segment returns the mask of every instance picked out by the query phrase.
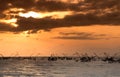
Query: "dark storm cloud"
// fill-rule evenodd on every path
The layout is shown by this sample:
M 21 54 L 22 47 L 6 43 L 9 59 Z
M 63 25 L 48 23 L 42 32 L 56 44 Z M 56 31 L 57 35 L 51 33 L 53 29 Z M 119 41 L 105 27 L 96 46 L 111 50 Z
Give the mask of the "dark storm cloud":
M 39 0 L 36 4 L 36 6 L 35 7 L 40 10 L 45 11 L 60 11 L 73 10 L 80 10 L 78 4 L 77 5 L 75 4 L 64 3 L 59 1 L 54 1 L 50 0 L 52 1 L 43 0 Z
M 20 29 L 20 31 L 25 30 L 29 30 L 33 29 L 33 30 L 35 29 L 40 30 L 38 29 L 48 30 L 53 28 L 66 27 L 77 26 L 81 26 L 96 25 L 120 25 L 120 15 L 119 17 L 118 13 L 113 13 L 115 14 L 107 14 L 104 16 L 94 16 L 93 14 L 89 14 L 85 15 L 80 14 L 67 16 L 63 19 L 51 19 L 50 17 L 46 18 L 39 19 L 29 18 L 19 18 L 18 22 L 17 23 L 19 26 L 15 29 L 19 31 Z
M 116 7 L 116 10 L 120 10 L 120 3 L 119 5 L 120 1 L 118 0 L 99 0 L 101 1 L 95 0 L 85 0 L 81 2 L 81 1 L 75 4 L 73 3 L 66 3 L 55 0 L 38 0 L 36 3 L 35 0 L 0 0 L 0 10 L 2 11 L 7 9 L 10 8 L 14 7 L 19 8 L 30 9 L 34 7 L 35 8 L 38 10 L 43 11 L 64 11 L 68 10 L 77 11 L 81 11 L 96 10 L 102 10 Z M 9 4 L 10 2 L 11 6 L 7 4 Z
M 89 14 L 85 15 L 80 14 L 67 16 L 63 19 L 51 19 L 50 17 L 46 18 L 39 19 L 31 18 L 19 18 L 17 22 L 18 25 L 20 25 L 16 28 L 11 28 L 7 26 L 0 26 L 0 29 L 4 29 L 3 28 L 9 31 L 9 30 L 14 31 L 18 31 L 33 30 L 42 30 L 40 29 L 48 31 L 49 30 L 54 28 L 65 27 L 80 26 L 96 25 L 120 25 L 120 16 L 116 13 L 114 14 L 106 14 L 106 16 L 94 16 L 93 14 Z
M 0 0 L 0 10 L 1 12 L 10 8 L 22 8 L 28 10 L 32 9 L 33 8 L 37 9 L 35 10 L 46 11 L 59 11 L 74 10 L 79 10 L 78 6 L 74 4 L 63 3 L 63 2 L 58 1 L 54 1 L 50 0 L 52 1 L 48 0 L 38 0 L 36 3 L 35 0 Z M 12 5 L 9 5 L 10 4 Z
M 4 23 L 0 23 L 0 31 L 12 31 L 13 27 L 10 25 Z
M 33 7 L 34 5 L 34 0 L 0 0 L 0 12 L 4 12 L 3 11 L 8 9 L 11 8 L 20 8 L 29 9 Z M 9 5 L 10 4 L 12 5 Z
M 17 23 L 19 26 L 15 29 L 18 31 L 30 30 L 33 29 L 34 30 L 35 29 L 39 29 L 37 30 L 41 29 L 45 30 L 49 30 L 53 28 L 65 27 L 78 26 L 85 26 L 95 24 L 99 24 L 100 23 L 100 19 L 99 21 L 98 18 L 92 15 L 82 15 L 80 14 L 78 15 L 67 16 L 63 19 L 51 19 L 50 17 L 46 18 L 39 19 L 29 18 L 19 18 L 18 22 Z
M 3 18 L 5 18 L 5 15 L 4 14 L 0 14 L 0 19 Z
M 97 34 L 84 32 L 70 32 L 64 33 L 66 32 L 60 32 L 59 34 L 61 35 L 53 38 L 56 39 L 68 39 L 81 40 L 95 40 L 106 39 L 108 39 L 104 37 L 108 35 L 104 34 Z
M 78 11 L 86 11 L 93 10 L 97 12 L 102 12 L 102 10 L 113 8 L 116 8 L 111 10 L 120 10 L 120 3 L 119 5 L 120 1 L 118 0 L 99 0 L 101 1 L 97 0 L 85 0 L 81 2 L 82 1 L 77 1 L 79 2 L 75 4 L 73 3 L 66 3 L 58 1 L 52 0 L 40 0 L 36 3 L 35 7 L 40 10 L 51 11 L 63 11 L 67 10 Z
M 82 26 L 99 25 L 120 25 L 120 0 L 85 0 L 81 2 L 81 1 L 77 3 L 65 3 L 60 1 L 50 0 L 38 0 L 36 3 L 35 0 L 0 0 L 0 18 L 4 18 L 5 15 L 1 13 L 3 13 L 3 11 L 8 10 L 10 8 L 22 8 L 26 10 L 26 11 L 29 10 L 35 9 L 39 11 L 49 11 L 47 12 L 56 11 L 74 11 L 74 13 L 73 15 L 69 15 L 62 19 L 51 19 L 51 17 L 42 18 L 40 19 L 30 18 L 26 18 L 16 17 L 18 18 L 17 25 L 18 23 L 18 27 L 16 28 L 11 27 L 4 24 L 0 24 L 0 30 L 3 31 L 7 31 L 18 32 L 28 30 L 33 30 L 33 32 L 37 32 L 39 30 L 44 30 L 48 31 L 54 28 L 65 27 L 78 26 Z M 81 14 L 79 14 L 79 12 L 84 12 Z M 11 5 L 8 5 L 9 4 Z

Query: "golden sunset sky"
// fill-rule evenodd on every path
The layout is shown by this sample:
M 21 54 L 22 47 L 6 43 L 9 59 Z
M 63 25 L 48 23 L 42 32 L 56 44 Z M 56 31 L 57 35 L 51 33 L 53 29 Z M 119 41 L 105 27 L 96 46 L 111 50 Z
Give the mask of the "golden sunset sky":
M 112 54 L 119 53 L 120 51 L 120 1 L 118 0 L 0 0 L 0 54 L 4 55 L 5 56 L 13 56 L 17 55 L 22 56 L 37 56 L 35 55 L 47 56 L 51 54 L 60 55 L 66 54 L 67 55 L 73 55 L 75 52 L 92 54 L 93 53 L 102 54 L 105 52 Z

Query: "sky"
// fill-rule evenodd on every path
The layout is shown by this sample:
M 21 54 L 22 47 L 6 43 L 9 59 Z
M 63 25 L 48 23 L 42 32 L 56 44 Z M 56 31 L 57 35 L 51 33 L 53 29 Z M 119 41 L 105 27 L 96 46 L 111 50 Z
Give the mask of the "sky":
M 82 54 L 86 53 L 92 55 L 95 53 L 99 55 L 103 55 L 104 52 L 108 53 L 108 55 L 112 55 L 120 53 L 120 1 L 118 0 L 0 0 L 0 55 L 9 56 L 48 56 L 52 54 L 57 55 L 74 55 L 74 53 L 79 52 L 77 53 Z

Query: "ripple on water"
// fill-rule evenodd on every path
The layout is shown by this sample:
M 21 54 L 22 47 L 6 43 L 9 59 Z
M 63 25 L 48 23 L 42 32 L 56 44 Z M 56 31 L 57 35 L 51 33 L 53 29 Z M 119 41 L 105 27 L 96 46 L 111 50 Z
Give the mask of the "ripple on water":
M 0 61 L 0 77 L 120 77 L 120 69 L 117 68 L 120 68 L 120 67 L 119 63 L 114 64 L 113 62 L 113 64 L 97 63 L 90 62 L 88 63 L 75 62 L 71 61 L 67 62 L 63 61 L 57 62 L 41 61 L 22 60 L 18 61 L 20 60 L 16 60 L 14 61 L 11 60 L 7 61 Z

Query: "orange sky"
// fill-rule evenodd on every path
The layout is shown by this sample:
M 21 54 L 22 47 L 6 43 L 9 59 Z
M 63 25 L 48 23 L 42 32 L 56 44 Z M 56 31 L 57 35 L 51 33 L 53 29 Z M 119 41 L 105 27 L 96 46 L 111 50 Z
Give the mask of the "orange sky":
M 105 0 L 101 1 L 91 0 L 42 0 L 6 0 L 2 1 L 2 0 L 0 2 L 0 54 L 2 54 L 5 56 L 13 56 L 17 55 L 22 56 L 37 56 L 35 55 L 47 56 L 53 53 L 54 54 L 59 55 L 63 55 L 63 53 L 67 55 L 71 55 L 76 52 L 83 53 L 87 53 L 91 54 L 94 52 L 100 54 L 104 52 L 106 52 L 110 54 L 118 53 L 120 49 L 119 50 L 120 42 L 120 11 L 120 6 L 119 1 L 115 0 Z
M 46 56 L 51 54 L 52 53 L 59 55 L 62 55 L 64 53 L 68 55 L 72 55 L 75 51 L 78 52 L 83 53 L 85 52 L 90 53 L 94 52 L 99 53 L 106 52 L 115 53 L 119 52 L 120 40 L 119 34 L 120 36 L 120 30 L 119 32 L 120 27 L 108 26 L 91 26 L 87 27 L 80 27 L 62 28 L 58 28 L 54 29 L 49 32 L 40 31 L 42 32 L 35 34 L 28 34 L 25 32 L 19 34 L 7 33 L 0 33 L 0 37 L 1 37 L 0 43 L 1 53 L 7 56 L 12 55 L 12 56 L 16 54 L 17 52 L 20 55 L 24 56 L 35 55 L 33 56 L 40 54 L 43 56 Z M 100 39 L 84 39 L 80 38 L 76 39 L 72 38 L 74 39 L 54 38 L 56 37 L 60 37 L 65 36 L 59 33 L 63 31 L 67 33 L 72 33 L 74 32 L 79 33 L 83 32 L 88 33 L 93 33 L 94 36 L 91 37 L 97 37 Z M 84 36 L 79 36 L 82 37 Z M 69 36 L 71 36 L 70 34 Z

